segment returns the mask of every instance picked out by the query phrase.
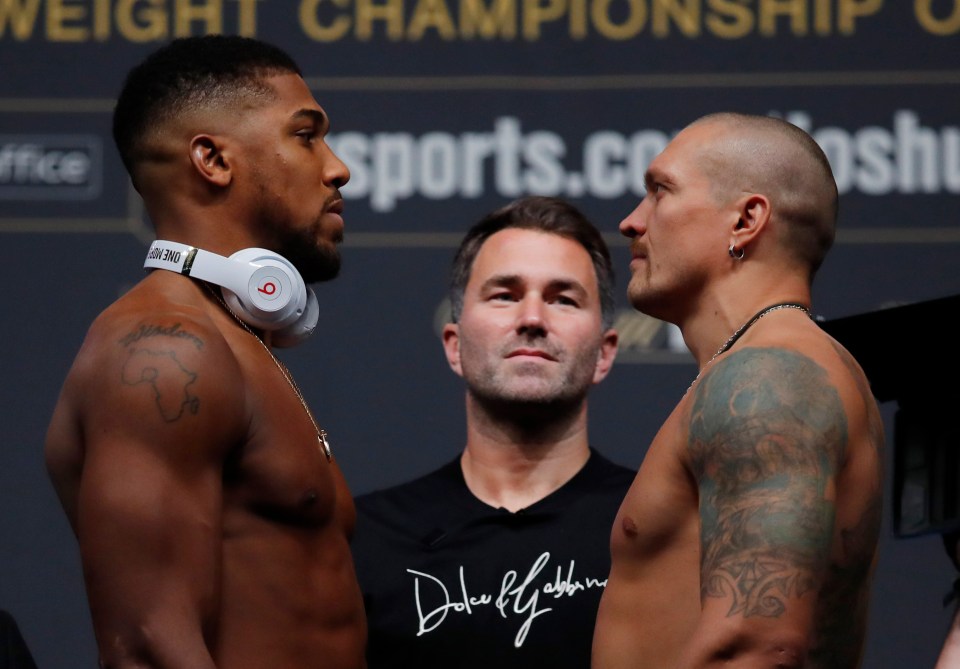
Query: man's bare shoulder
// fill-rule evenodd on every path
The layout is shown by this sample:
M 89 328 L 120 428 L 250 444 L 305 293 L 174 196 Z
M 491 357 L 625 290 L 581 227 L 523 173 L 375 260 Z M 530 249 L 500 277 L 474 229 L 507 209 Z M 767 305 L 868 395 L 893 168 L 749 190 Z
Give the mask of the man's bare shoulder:
M 83 433 L 89 437 L 93 425 L 101 432 L 110 428 L 132 434 L 147 430 L 152 426 L 166 431 L 215 430 L 210 421 L 228 418 L 236 420 L 244 402 L 243 372 L 235 354 L 214 319 L 201 287 L 177 277 L 174 283 L 148 277 L 102 312 L 91 325 L 67 378 L 60 401 L 79 424 L 87 425 Z
M 160 281 L 150 281 L 150 276 L 100 313 L 89 328 L 70 375 L 79 375 L 86 383 L 108 378 L 107 370 L 118 365 L 125 367 L 131 358 L 148 355 L 151 351 L 156 354 L 196 361 L 215 355 L 217 365 L 233 362 L 233 354 L 204 304 L 203 295 L 195 285 L 169 286 Z
M 830 392 L 835 392 L 847 424 L 848 443 L 847 456 L 850 448 L 867 450 L 874 456 L 879 456 L 884 444 L 884 430 L 879 408 L 866 375 L 856 359 L 837 341 L 818 326 L 811 322 L 808 327 L 790 337 L 784 348 L 795 352 L 824 371 L 826 375 L 824 382 Z
M 150 276 L 102 312 L 91 325 L 65 381 L 48 426 L 44 448 L 47 470 L 75 530 L 81 479 L 124 463 L 128 469 L 162 463 L 173 470 L 191 466 L 218 468 L 229 449 L 241 442 L 248 426 L 245 385 L 240 365 L 214 319 L 199 286 L 176 276 L 173 282 Z

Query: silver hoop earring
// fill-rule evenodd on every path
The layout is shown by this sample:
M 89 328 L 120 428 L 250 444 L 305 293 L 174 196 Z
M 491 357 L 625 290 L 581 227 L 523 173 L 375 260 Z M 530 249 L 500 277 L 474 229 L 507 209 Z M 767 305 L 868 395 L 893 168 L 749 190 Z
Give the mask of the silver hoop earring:
M 728 250 L 730 257 L 736 260 L 741 260 L 744 258 L 745 252 L 744 248 L 737 249 L 734 244 L 731 244 Z

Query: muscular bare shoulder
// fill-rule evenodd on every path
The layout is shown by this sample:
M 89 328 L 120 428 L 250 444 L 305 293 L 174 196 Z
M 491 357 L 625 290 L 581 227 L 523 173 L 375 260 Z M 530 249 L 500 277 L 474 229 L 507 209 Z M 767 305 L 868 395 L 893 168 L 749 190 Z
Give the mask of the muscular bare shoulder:
M 241 371 L 233 353 L 204 306 L 203 295 L 195 284 L 171 285 L 149 278 L 104 311 L 92 324 L 64 384 L 48 433 L 45 446 L 48 470 L 66 506 L 74 504 L 70 499 L 84 461 L 98 450 L 117 458 L 136 449 L 151 450 L 160 458 L 222 457 L 226 449 L 242 437 L 245 408 Z
M 833 508 L 833 483 L 847 447 L 848 425 L 842 402 L 825 369 L 797 351 L 774 348 L 747 348 L 729 355 L 704 377 L 694 395 L 689 426 L 688 457 L 701 489 L 703 588 L 705 596 L 732 597 L 730 613 L 779 616 L 789 600 L 801 596 L 821 579 L 829 551 Z M 782 590 L 774 596 L 759 597 L 752 587 L 767 587 L 742 570 L 752 571 L 764 562 L 767 569 L 776 560 Z
M 168 424 L 199 416 L 219 400 L 230 401 L 232 392 L 238 388 L 240 368 L 230 348 L 201 301 L 174 302 L 176 295 L 143 289 L 143 293 L 132 293 L 103 313 L 92 325 L 78 359 L 81 363 L 75 371 L 89 382 L 102 383 L 106 393 L 120 393 L 123 400 L 142 404 L 147 413 Z M 205 398 L 196 394 L 202 389 L 207 394 L 216 393 Z M 140 393 L 133 389 L 145 386 L 148 392 Z
M 881 464 L 882 424 L 864 376 L 850 356 L 814 332 L 800 338 L 799 347 L 759 346 L 743 348 L 723 358 L 702 379 L 691 400 L 685 456 L 700 490 L 701 540 L 701 595 L 705 607 L 718 607 L 716 613 L 748 623 L 751 618 L 779 619 L 799 639 L 809 639 L 810 646 L 803 651 L 815 667 L 855 666 L 862 645 L 869 580 L 879 529 L 882 482 Z

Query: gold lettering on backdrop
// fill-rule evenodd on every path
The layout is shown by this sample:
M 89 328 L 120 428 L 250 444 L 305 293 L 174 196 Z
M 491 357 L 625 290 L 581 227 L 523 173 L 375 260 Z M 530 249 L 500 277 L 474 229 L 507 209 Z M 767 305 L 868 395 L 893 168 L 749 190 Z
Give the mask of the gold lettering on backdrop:
M 117 36 L 125 40 L 136 43 L 165 40 L 188 35 L 228 32 L 249 36 L 256 36 L 256 13 L 258 0 L 193 0 L 0 0 L 0 40 L 6 36 L 8 27 L 10 36 L 19 41 L 26 41 L 36 36 L 39 28 L 50 42 L 73 42 L 106 41 Z
M 613 41 L 631 40 L 645 33 L 663 39 L 680 36 L 695 40 L 705 34 L 730 40 L 753 36 L 774 37 L 785 34 L 796 36 L 854 34 L 858 22 L 880 11 L 884 0 L 300 0 L 300 21 L 305 35 L 313 40 L 329 42 L 352 38 L 366 41 L 385 31 L 387 39 L 418 41 L 433 31 L 443 40 L 476 39 L 510 41 L 519 38 L 531 42 L 554 36 L 563 25 L 569 38 L 580 41 L 594 35 Z M 915 0 L 928 6 L 934 0 Z
M 517 12 L 516 0 L 492 0 L 490 7 L 482 0 L 461 0 L 460 8 L 461 20 L 461 34 L 466 39 L 471 39 L 477 36 L 489 40 L 498 37 L 508 40 L 515 39 L 517 32 L 515 19 Z
M 85 7 L 79 6 L 68 0 L 48 0 L 46 15 L 46 29 L 49 40 L 61 42 L 72 42 L 83 41 L 89 35 L 89 31 L 80 26 L 75 25 L 75 22 L 85 19 L 88 12 Z
M 837 19 L 837 27 L 840 33 L 850 35 L 854 34 L 856 30 L 856 21 L 860 18 L 872 15 L 879 11 L 882 8 L 883 0 L 838 0 Z
M 759 33 L 765 36 L 773 36 L 777 34 L 777 17 L 789 17 L 788 23 L 793 35 L 804 36 L 808 34 L 809 30 L 807 19 L 807 0 L 761 0 L 760 10 Z
M 443 40 L 454 40 L 458 34 L 444 0 L 418 0 L 410 24 L 408 34 L 409 39 L 416 41 L 422 38 L 427 29 L 434 29 Z
M 40 0 L 24 0 L 23 5 L 17 0 L 0 0 L 0 38 L 5 36 L 7 27 L 9 24 L 11 33 L 16 40 L 23 41 L 30 38 L 35 27 L 40 4 Z
M 618 24 L 613 22 L 610 16 L 610 4 L 615 0 L 594 0 L 591 7 L 591 16 L 595 28 L 600 35 L 612 40 L 625 40 L 633 38 L 643 30 L 647 17 L 647 5 L 641 0 L 628 0 L 628 15 L 625 21 Z
M 252 37 L 256 37 L 257 25 L 257 21 L 256 4 L 261 0 L 235 0 L 238 4 L 238 34 L 243 36 Z
M 203 28 L 200 32 L 207 33 L 223 33 L 223 27 L 222 19 L 223 13 L 222 0 L 208 0 L 204 2 L 196 3 L 189 0 L 177 0 L 176 4 L 174 33 L 176 37 L 189 36 L 194 22 L 199 23 Z
M 915 14 L 920 25 L 929 33 L 940 36 L 954 35 L 960 31 L 960 0 L 954 0 L 952 12 L 945 15 L 935 15 L 933 8 L 934 0 L 915 0 Z M 938 6 L 943 7 L 943 3 L 939 2 Z
M 651 28 L 654 35 L 658 37 L 665 37 L 670 35 L 670 20 L 686 37 L 698 37 L 700 33 L 700 0 L 653 0 Z
M 708 4 L 711 11 L 705 18 L 705 25 L 710 33 L 724 39 L 736 39 L 744 37 L 753 31 L 755 24 L 754 15 L 743 0 L 711 0 Z
M 95 0 L 94 4 L 93 27 L 93 38 L 97 41 L 104 41 L 108 40 L 111 34 L 110 7 L 110 0 Z
M 136 0 L 119 0 L 116 7 L 116 20 L 118 32 L 129 41 L 136 42 L 146 42 L 165 39 L 169 36 L 169 22 L 167 13 L 162 6 L 164 0 L 150 0 L 143 2 Z
M 361 40 L 368 41 L 373 37 L 373 26 L 375 21 L 385 21 L 387 30 L 387 37 L 394 42 L 403 39 L 404 23 L 403 11 L 404 7 L 403 0 L 385 0 L 385 2 L 378 2 L 374 0 L 356 0 L 356 37 Z
M 814 23 L 816 34 L 824 36 L 831 35 L 831 5 L 834 0 L 815 0 L 814 17 Z
M 524 13 L 523 20 L 523 34 L 526 39 L 532 41 L 537 41 L 541 36 L 540 28 L 543 23 L 549 21 L 556 21 L 562 17 L 566 8 L 566 0 L 523 0 Z
M 570 0 L 569 15 L 569 28 L 571 38 L 578 40 L 584 39 L 587 34 L 587 21 L 586 4 L 585 0 Z
M 352 24 L 351 19 L 342 12 L 327 24 L 322 24 L 318 14 L 322 0 L 303 0 L 300 5 L 299 16 L 301 27 L 307 37 L 315 41 L 328 42 L 334 42 L 347 36 Z M 350 0 L 329 0 L 337 7 L 345 12 L 351 8 Z
M 378 38 L 416 42 L 433 35 L 445 41 L 473 39 L 534 42 L 549 38 L 587 39 L 593 36 L 617 42 L 641 37 L 697 39 L 705 35 L 731 40 L 750 37 L 855 35 L 859 23 L 882 11 L 884 0 L 298 0 L 298 17 L 303 36 L 316 42 L 333 42 L 350 39 L 369 41 Z M 0 0 L 0 39 L 24 41 L 45 37 L 54 42 L 105 41 L 118 38 L 137 43 L 166 40 L 191 34 L 232 33 L 256 37 L 259 0 Z M 931 35 L 952 35 L 960 32 L 960 0 L 940 0 L 913 0 L 917 22 Z

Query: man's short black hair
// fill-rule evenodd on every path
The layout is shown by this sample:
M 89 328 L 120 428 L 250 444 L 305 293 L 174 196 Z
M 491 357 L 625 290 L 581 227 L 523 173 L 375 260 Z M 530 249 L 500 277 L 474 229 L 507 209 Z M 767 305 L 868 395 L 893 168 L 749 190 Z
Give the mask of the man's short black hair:
M 615 311 L 614 288 L 614 273 L 608 248 L 601 234 L 579 209 L 562 199 L 539 196 L 529 196 L 515 201 L 489 214 L 471 228 L 462 241 L 453 261 L 449 287 L 452 323 L 458 322 L 462 311 L 464 294 L 475 259 L 486 240 L 499 231 L 510 228 L 534 230 L 557 235 L 576 241 L 588 252 L 594 267 L 600 296 L 602 321 L 604 329 L 612 326 Z
M 187 110 L 199 107 L 232 104 L 241 98 L 262 97 L 270 94 L 270 89 L 262 82 L 265 76 L 286 72 L 302 75 L 300 69 L 289 55 L 277 47 L 259 40 L 240 36 L 209 35 L 176 39 L 155 51 L 128 73 L 114 110 L 112 130 L 115 142 L 127 171 L 134 177 L 136 164 L 148 157 L 146 142 L 151 129 Z

